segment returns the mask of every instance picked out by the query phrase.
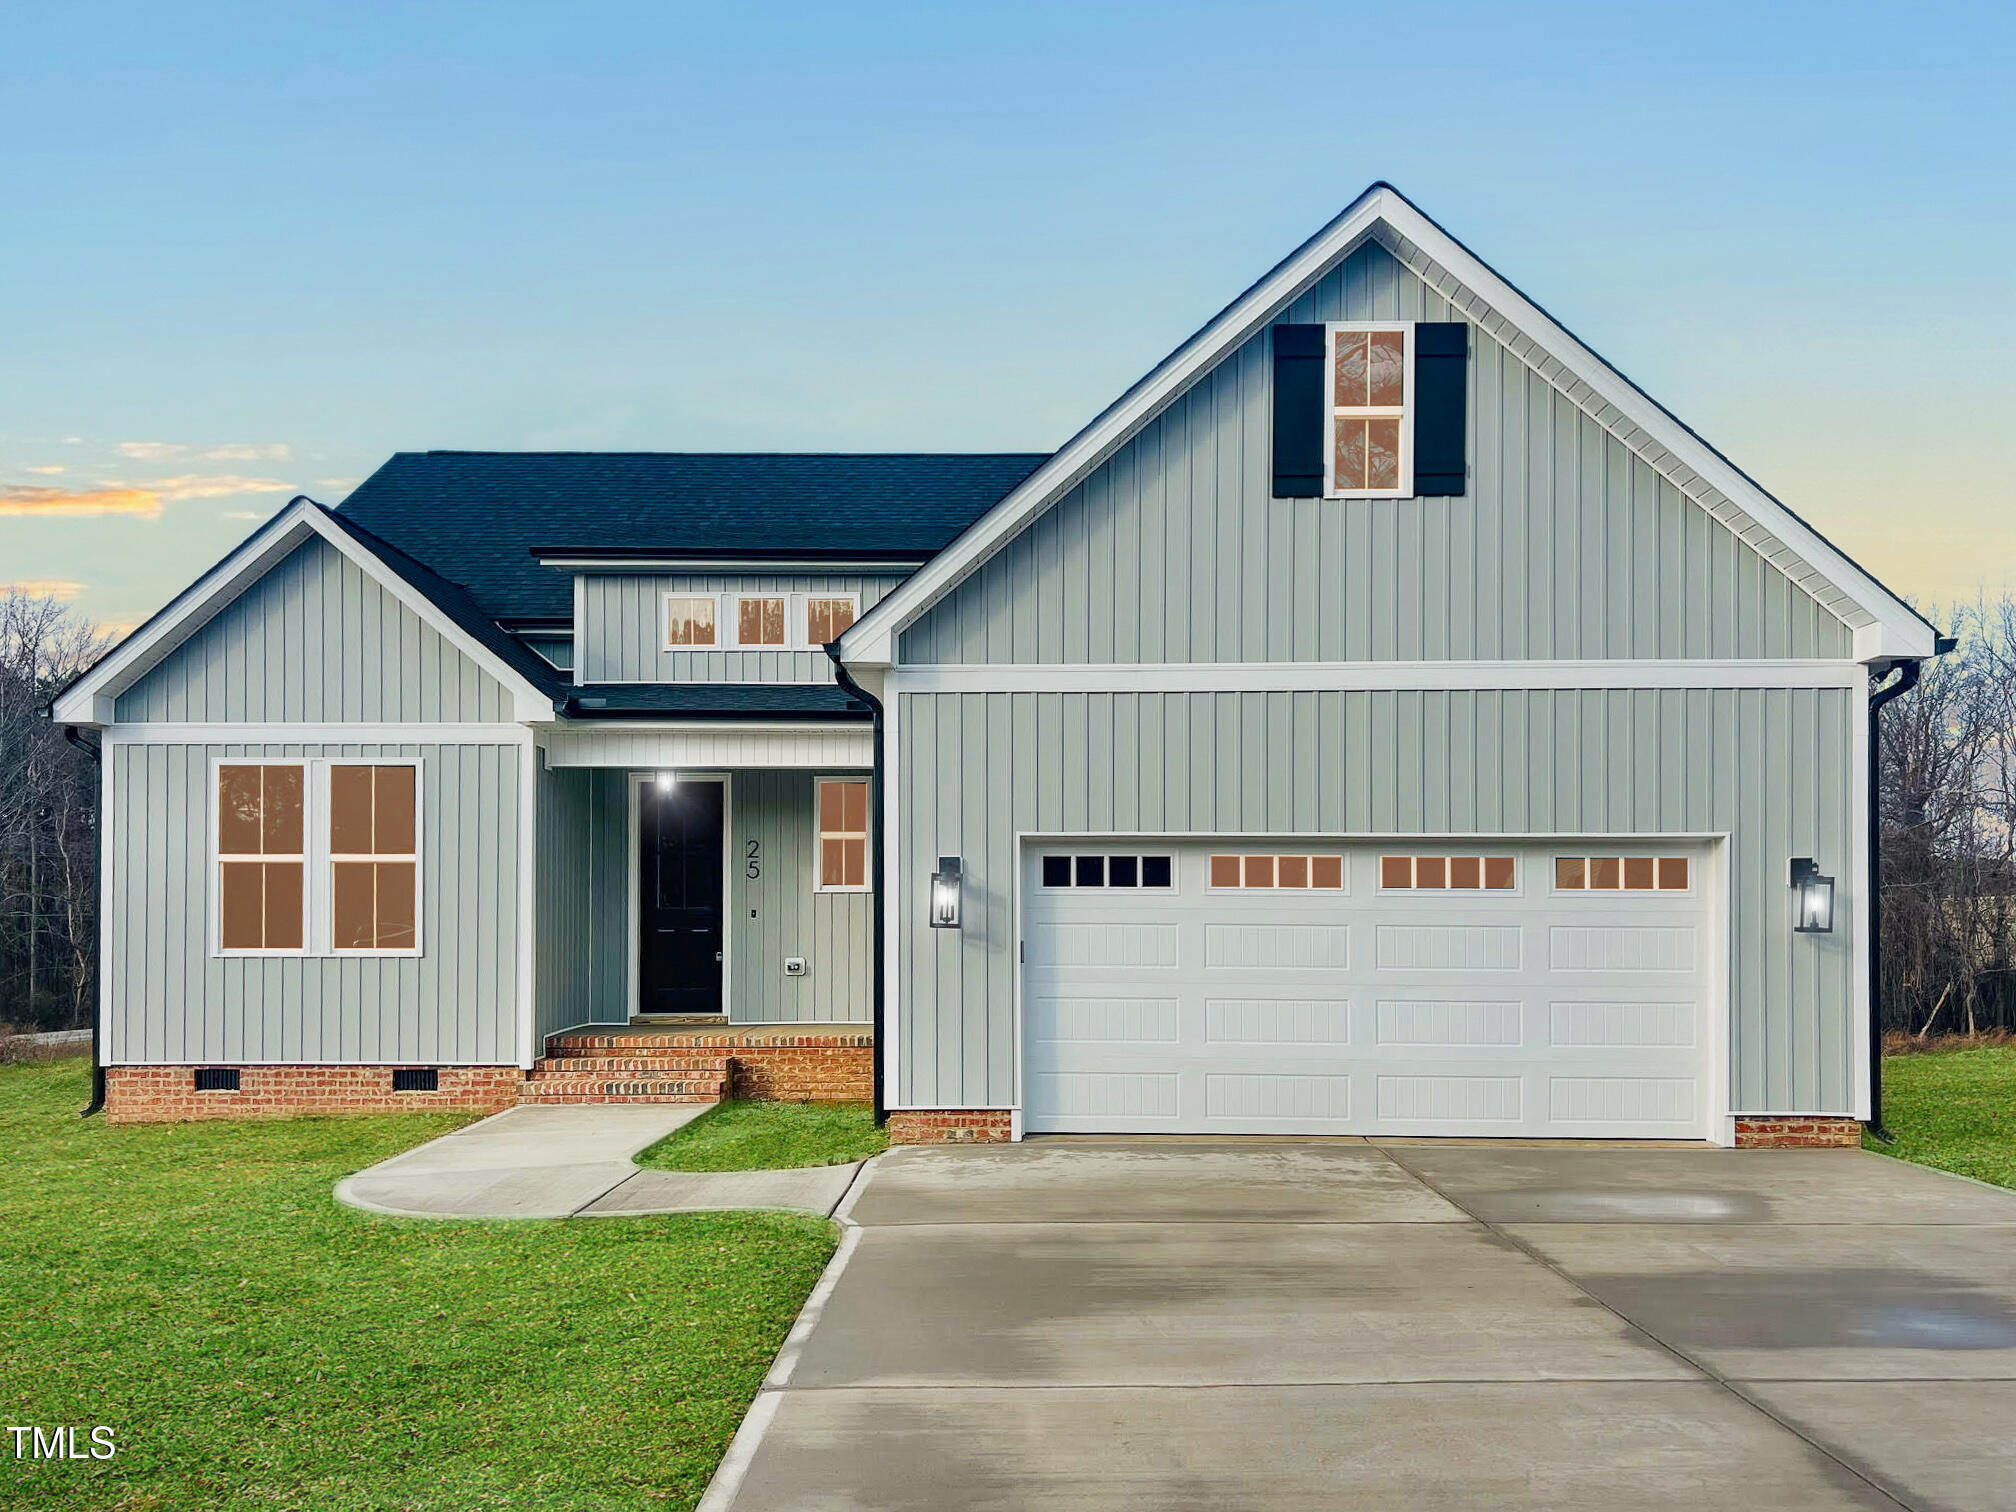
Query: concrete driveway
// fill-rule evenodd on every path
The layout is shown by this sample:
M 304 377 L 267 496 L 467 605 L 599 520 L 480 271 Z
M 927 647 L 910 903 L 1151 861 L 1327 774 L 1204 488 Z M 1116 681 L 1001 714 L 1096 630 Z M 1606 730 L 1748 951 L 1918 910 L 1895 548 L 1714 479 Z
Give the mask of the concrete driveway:
M 709 1509 L 1144 1508 L 1544 1508 L 1559 1512 L 1916 1507 L 2008 1512 L 2016 1494 L 2016 1196 L 1857 1151 L 1728 1152 L 1665 1148 L 1056 1139 L 999 1148 L 898 1150 L 872 1166 L 841 1213 L 855 1224 L 709 1492 Z

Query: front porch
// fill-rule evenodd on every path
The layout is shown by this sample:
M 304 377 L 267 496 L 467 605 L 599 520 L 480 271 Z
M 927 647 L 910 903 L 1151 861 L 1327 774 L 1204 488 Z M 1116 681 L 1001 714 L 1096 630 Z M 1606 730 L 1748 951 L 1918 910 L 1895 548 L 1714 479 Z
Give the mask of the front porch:
M 864 1100 L 872 1096 L 873 923 L 870 732 L 861 726 L 733 724 L 569 728 L 543 745 L 539 772 L 535 1029 L 537 1053 L 523 1090 L 527 1102 L 712 1102 L 722 1097 Z

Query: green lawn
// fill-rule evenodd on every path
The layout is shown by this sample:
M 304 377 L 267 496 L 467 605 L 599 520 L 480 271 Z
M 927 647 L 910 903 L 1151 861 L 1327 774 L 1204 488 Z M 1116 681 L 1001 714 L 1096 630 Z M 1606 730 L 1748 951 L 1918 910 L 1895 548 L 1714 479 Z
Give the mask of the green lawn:
M 824 1221 L 775 1215 L 721 1214 L 550 1222 L 438 1223 L 374 1217 L 338 1207 L 329 1193 L 335 1179 L 462 1121 L 433 1115 L 117 1128 L 75 1117 L 87 1094 L 85 1065 L 0 1066 L 0 1424 L 111 1424 L 120 1450 L 110 1463 L 15 1461 L 12 1436 L 0 1436 L 0 1507 L 46 1509 L 310 1509 L 314 1512 L 426 1509 L 691 1507 L 836 1242 Z
M 887 1132 L 874 1124 L 871 1107 L 865 1103 L 736 1101 L 724 1103 L 636 1157 L 639 1165 L 680 1171 L 721 1171 L 792 1168 L 847 1163 L 868 1158 L 888 1148 Z
M 1865 1138 L 1867 1148 L 2004 1186 L 2016 1187 L 2016 1047 L 2001 1046 L 1887 1056 L 1883 1063 L 1884 1119 L 1897 1143 L 1887 1146 Z

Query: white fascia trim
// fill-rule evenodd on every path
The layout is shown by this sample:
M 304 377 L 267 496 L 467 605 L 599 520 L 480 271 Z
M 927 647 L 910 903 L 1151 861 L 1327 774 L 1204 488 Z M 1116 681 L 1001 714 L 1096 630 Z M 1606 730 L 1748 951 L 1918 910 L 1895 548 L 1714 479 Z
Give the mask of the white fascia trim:
M 448 724 L 426 723 L 392 724 L 339 723 L 136 723 L 109 725 L 101 736 L 106 744 L 211 744 L 216 743 L 279 744 L 339 743 L 378 744 L 519 744 L 527 737 L 525 724 Z
M 1868 668 L 1854 661 L 1606 661 L 1027 665 L 897 667 L 888 674 L 889 694 L 949 692 L 1215 692 L 1503 689 L 1867 688 Z
M 536 1031 L 538 838 L 537 829 L 537 804 L 540 758 L 535 742 L 525 737 L 520 772 L 521 787 L 519 809 L 517 916 L 519 934 L 517 944 L 517 1015 L 518 1065 L 529 1073 L 543 1048 Z
M 1381 227 L 1413 243 L 1677 460 L 1732 499 L 1872 617 L 1877 633 L 1857 639 L 1856 656 L 1864 661 L 1932 656 L 1934 633 L 1902 603 L 1621 376 L 1391 188 L 1376 185 L 1146 376 L 941 553 L 876 605 L 841 640 L 844 660 L 893 666 L 897 636 L 1048 506 L 1078 482 L 1235 347 L 1250 337 Z
M 794 558 L 754 558 L 716 559 L 670 556 L 654 558 L 544 557 L 539 560 L 541 566 L 607 573 L 656 574 L 670 571 L 696 575 L 714 573 L 799 575 L 809 573 L 839 576 L 867 574 L 911 573 L 929 557 L 924 553 L 913 557 L 852 561 L 810 555 Z
M 156 619 L 122 644 L 54 702 L 55 722 L 83 726 L 109 725 L 113 700 L 140 680 L 180 644 L 313 533 L 328 541 L 445 639 L 501 683 L 512 695 L 514 717 L 528 723 L 552 720 L 552 701 L 456 624 L 311 500 L 299 497 L 249 537 L 240 547 L 183 593 Z
M 768 721 L 755 719 L 715 718 L 695 720 L 658 720 L 624 717 L 604 719 L 567 719 L 551 725 L 540 733 L 563 734 L 571 738 L 615 737 L 631 733 L 800 733 L 864 732 L 871 728 L 870 718 L 855 718 L 814 721 Z
M 240 593 L 306 539 L 312 528 L 306 518 L 315 505 L 298 498 L 251 534 L 233 553 L 208 571 L 147 624 L 126 639 L 55 700 L 51 713 L 57 723 L 84 726 L 102 726 L 112 723 L 114 701 Z

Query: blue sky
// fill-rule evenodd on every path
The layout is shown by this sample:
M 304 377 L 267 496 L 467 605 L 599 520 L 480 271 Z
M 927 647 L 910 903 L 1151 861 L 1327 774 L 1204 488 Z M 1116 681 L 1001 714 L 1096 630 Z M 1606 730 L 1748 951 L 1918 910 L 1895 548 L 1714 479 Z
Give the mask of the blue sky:
M 297 490 L 331 503 L 395 449 L 1020 449 L 1052 447 L 1374 179 L 1387 178 L 1896 588 L 1937 600 L 2010 585 L 2016 560 L 2016 195 L 2016 22 L 2009 7 L 1550 4 L 474 5 L 0 4 L 0 580 L 56 584 L 86 613 L 115 624 L 143 618 Z

